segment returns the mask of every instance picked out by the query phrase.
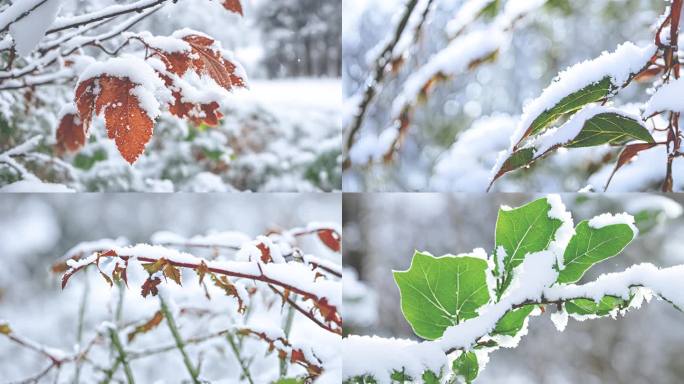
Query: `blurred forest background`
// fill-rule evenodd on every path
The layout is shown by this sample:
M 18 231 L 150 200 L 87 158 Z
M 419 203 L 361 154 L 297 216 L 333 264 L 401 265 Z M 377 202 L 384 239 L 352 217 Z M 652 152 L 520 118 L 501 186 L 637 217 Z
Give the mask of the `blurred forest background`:
M 510 135 L 526 102 L 538 96 L 560 71 L 573 64 L 599 56 L 602 51 L 613 51 L 617 45 L 626 41 L 642 44 L 653 40 L 653 26 L 670 2 L 663 0 L 548 0 L 541 8 L 532 10 L 514 29 L 511 43 L 490 62 L 434 86 L 427 100 L 416 108 L 405 142 L 391 163 L 368 166 L 354 166 L 345 171 L 343 183 L 346 191 L 444 190 L 459 191 L 484 190 L 469 181 L 476 174 L 487 178 L 496 158 L 497 146 L 507 147 Z M 343 27 L 343 91 L 345 102 L 343 121 L 346 126 L 351 119 L 380 45 L 388 39 L 406 0 L 345 0 Z M 399 71 L 388 75 L 368 113 L 359 133 L 377 134 L 392 124 L 392 107 L 407 78 L 418 70 L 429 58 L 448 44 L 447 26 L 465 2 L 436 0 L 421 33 L 405 58 Z M 577 149 L 553 155 L 530 170 L 515 172 L 499 181 L 494 189 L 507 192 L 542 191 L 576 191 L 586 186 L 606 151 Z M 449 162 L 449 150 L 462 133 L 478 124 L 492 124 L 490 144 L 480 148 L 469 142 L 469 158 L 453 159 Z M 636 84 L 621 92 L 617 99 L 622 104 L 644 98 L 646 85 Z M 450 173 L 451 168 L 459 168 L 459 164 L 468 170 L 459 173 L 458 177 Z
M 77 191 L 219 192 L 237 190 L 264 191 L 328 191 L 341 189 L 340 146 L 341 0 L 243 0 L 244 18 L 227 12 L 219 2 L 206 0 L 185 0 L 171 3 L 131 28 L 132 32 L 149 31 L 155 35 L 169 35 L 179 29 L 190 28 L 207 34 L 220 41 L 224 49 L 232 50 L 237 61 L 245 67 L 249 82 L 249 91 L 240 90 L 222 111 L 225 116 L 218 127 L 196 126 L 167 115 L 158 119 L 153 137 L 144 155 L 131 167 L 123 161 L 101 126 L 93 126 L 89 143 L 77 153 L 58 156 L 53 148 L 59 110 L 74 97 L 75 80 L 64 84 L 14 90 L 0 90 L 0 154 L 38 135 L 42 138 L 34 151 L 37 155 L 22 156 L 18 161 L 44 182 L 63 185 Z M 131 2 L 115 0 L 62 0 L 59 17 L 90 12 L 115 4 L 126 4 Z M 20 191 L 19 186 L 1 188 L 21 179 L 13 168 L 0 161 L 0 192 Z M 110 57 L 96 48 L 86 48 L 86 52 L 100 61 Z M 108 50 L 119 45 L 120 38 L 104 43 Z M 94 33 L 107 32 L 115 23 L 94 29 Z M 0 1 L 0 12 L 10 3 Z M 3 53 L 0 63 L 9 58 Z
M 51 266 L 73 247 L 82 242 L 104 239 L 119 239 L 125 243 L 149 242 L 152 234 L 158 231 L 170 231 L 186 237 L 226 231 L 239 231 L 252 238 L 274 229 L 287 229 L 303 226 L 310 222 L 341 223 L 341 196 L 334 194 L 303 194 L 235 195 L 229 199 L 215 194 L 203 195 L 193 194 L 157 195 L 146 194 L 36 195 L 4 195 L 0 202 L 0 321 L 8 321 L 14 332 L 42 344 L 69 352 L 74 351 L 77 338 L 80 302 L 86 297 L 83 340 L 90 340 L 104 321 L 114 322 L 119 289 L 110 287 L 94 270 L 74 277 L 64 291 L 60 287 L 61 274 L 50 272 Z M 234 299 L 217 295 L 207 300 L 203 289 L 198 284 L 186 284 L 182 287 L 163 284 L 174 303 L 180 308 L 209 308 L 224 314 L 210 319 L 180 315 L 176 317 L 184 337 L 197 337 L 221 329 L 242 323 Z M 202 362 L 202 375 L 216 382 L 237 383 L 241 370 L 225 339 L 187 347 L 193 363 Z M 0 383 L 19 381 L 37 373 L 49 364 L 45 356 L 18 346 L 0 335 Z M 137 381 L 143 383 L 163 382 L 178 383 L 188 377 L 178 351 L 172 350 L 131 362 Z M 279 369 L 276 354 L 267 354 L 267 343 L 243 344 L 243 357 L 252 359 L 252 374 L 256 382 L 270 382 Z M 315 345 L 335 356 L 340 348 L 328 334 L 297 313 L 290 338 Z M 139 286 L 124 289 L 123 323 L 150 319 L 158 308 L 157 298 L 141 298 Z M 255 308 L 249 321 L 254 324 L 281 323 L 281 305 L 276 305 L 269 311 L 256 304 L 259 299 L 276 302 L 266 289 L 251 300 Z M 125 347 L 133 351 L 173 343 L 164 324 L 151 334 L 143 335 Z M 100 369 L 109 367 L 109 356 L 94 355 L 93 366 L 84 362 L 81 383 L 99 382 L 105 375 Z M 302 239 L 301 248 L 333 263 L 341 263 L 340 254 L 331 252 L 314 237 Z M 54 383 L 72 383 L 73 364 L 66 364 Z M 120 368 L 111 382 L 126 382 Z M 302 368 L 290 368 L 301 374 Z M 45 381 L 53 382 L 50 375 Z
M 481 246 L 491 255 L 493 245 L 496 216 L 500 205 L 519 206 L 536 198 L 528 194 L 465 195 L 461 194 L 351 194 L 345 196 L 343 204 L 345 281 L 343 285 L 345 333 L 418 339 L 401 313 L 399 291 L 392 277 L 392 270 L 408 270 L 414 250 L 428 251 L 434 255 L 465 253 Z M 579 322 L 571 319 L 565 331 L 558 332 L 547 315 L 531 318 L 529 332 L 516 349 L 501 349 L 493 353 L 478 382 L 517 384 L 529 383 L 550 384 L 581 383 L 592 384 L 607 383 L 614 384 L 681 383 L 684 372 L 684 315 L 668 304 L 654 300 L 616 320 L 602 319 Z M 641 234 L 623 253 L 592 268 L 580 282 L 593 280 L 601 273 L 620 271 L 633 264 L 648 262 L 661 266 L 670 266 L 684 263 L 684 220 L 681 216 L 683 197 L 676 195 L 666 197 L 654 195 L 609 194 L 604 196 L 592 195 L 562 195 L 563 200 L 577 222 L 605 212 L 615 213 L 628 212 L 635 215 Z

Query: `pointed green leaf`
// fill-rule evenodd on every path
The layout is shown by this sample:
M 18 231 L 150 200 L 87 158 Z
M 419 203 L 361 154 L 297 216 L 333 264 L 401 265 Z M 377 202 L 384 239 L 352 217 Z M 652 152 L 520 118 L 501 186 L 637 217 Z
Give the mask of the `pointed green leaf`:
M 576 112 L 584 106 L 590 103 L 597 102 L 604 99 L 616 88 L 612 83 L 610 77 L 605 77 L 600 81 L 589 85 L 577 91 L 570 94 L 559 101 L 556 105 L 540 114 L 533 122 L 529 128 L 525 137 L 539 133 L 559 119 L 559 118 Z
M 587 221 L 581 221 L 575 229 L 575 234 L 569 242 L 563 256 L 564 262 L 564 268 L 559 272 L 558 283 L 572 283 L 577 281 L 583 276 L 585 272 L 595 264 L 616 255 L 624 249 L 632 240 L 634 236 L 634 232 L 630 226 L 626 224 L 618 224 L 608 225 L 601 228 L 592 228 Z
M 527 305 L 515 310 L 507 312 L 498 322 L 495 327 L 493 334 L 511 336 L 515 336 L 523 327 L 525 320 L 531 313 L 535 309 L 536 305 Z
M 629 300 L 625 300 L 619 297 L 611 296 L 604 296 L 598 303 L 590 299 L 579 299 L 571 300 L 565 303 L 565 308 L 568 314 L 606 316 L 616 309 L 620 309 L 624 308 L 629 304 Z
M 509 158 L 505 160 L 501 167 L 495 175 L 494 180 L 509 172 L 530 164 L 534 159 L 535 149 L 531 147 L 527 148 L 520 149 L 512 153 Z
M 470 383 L 474 381 L 477 377 L 479 372 L 479 366 L 477 358 L 474 352 L 463 352 L 453 363 L 452 368 L 454 373 L 464 379 L 466 383 Z
M 423 382 L 425 384 L 440 384 L 440 376 L 429 370 L 424 372 L 422 376 Z
M 650 143 L 656 142 L 647 129 L 643 126 L 641 122 L 625 116 L 615 113 L 602 113 L 594 116 L 586 121 L 579 134 L 569 143 L 564 146 L 572 148 L 595 146 L 608 143 L 613 144 L 621 144 L 633 140 L 638 140 Z
M 400 290 L 402 312 L 416 334 L 422 338 L 433 340 L 442 336 L 446 328 L 467 319 L 477 316 L 477 310 L 489 301 L 489 294 L 486 279 L 487 262 L 480 258 L 463 255 L 455 256 L 451 255 L 443 256 L 438 258 L 426 253 L 415 252 L 409 271 L 394 271 L 394 278 Z
M 505 269 L 499 272 L 504 279 L 497 292 L 502 293 L 508 286 L 512 279 L 512 270 L 522 263 L 527 254 L 541 251 L 547 248 L 555 236 L 556 231 L 563 224 L 561 220 L 548 217 L 551 207 L 546 198 L 542 198 L 515 209 L 500 209 L 497 220 L 495 235 L 496 247 L 502 246 L 506 252 L 504 259 L 500 262 L 496 253 L 496 264 L 502 263 Z

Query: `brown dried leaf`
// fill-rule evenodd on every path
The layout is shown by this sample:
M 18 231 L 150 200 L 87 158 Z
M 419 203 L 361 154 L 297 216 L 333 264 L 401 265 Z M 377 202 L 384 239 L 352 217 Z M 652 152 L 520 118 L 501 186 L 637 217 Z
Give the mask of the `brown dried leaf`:
M 143 284 L 141 289 L 141 293 L 143 297 L 147 297 L 150 293 L 152 296 L 156 296 L 158 294 L 158 290 L 157 286 L 161 283 L 161 279 L 159 278 L 148 278 Z
M 136 327 L 133 331 L 129 333 L 127 337 L 130 344 L 138 334 L 146 333 L 152 330 L 157 327 L 161 323 L 164 318 L 163 312 L 157 311 L 152 318 L 143 324 Z
M 163 268 L 163 272 L 164 276 L 174 281 L 179 285 L 183 285 L 181 283 L 181 275 L 180 270 L 168 262 Z
M 8 323 L 4 322 L 2 323 L 0 323 L 0 334 L 7 335 L 11 334 L 12 332 L 12 331 Z
M 260 250 L 261 254 L 260 260 L 264 263 L 272 263 L 273 261 L 271 254 L 270 248 L 265 244 L 261 242 L 256 245 L 256 247 Z

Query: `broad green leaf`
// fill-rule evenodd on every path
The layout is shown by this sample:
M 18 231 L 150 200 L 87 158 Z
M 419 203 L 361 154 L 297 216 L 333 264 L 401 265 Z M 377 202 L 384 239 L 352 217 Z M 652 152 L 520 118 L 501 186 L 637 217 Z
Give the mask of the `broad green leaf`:
M 487 262 L 480 258 L 463 255 L 456 256 L 450 255 L 438 257 L 425 253 L 415 252 L 410 268 L 406 271 L 394 271 L 394 278 L 400 290 L 402 312 L 416 334 L 423 338 L 431 340 L 441 337 L 447 327 L 454 325 L 464 320 L 478 316 L 476 310 L 489 301 L 489 293 L 486 281 Z
M 503 293 L 512 280 L 512 270 L 522 263 L 527 254 L 541 251 L 547 248 L 555 236 L 556 232 L 561 225 L 563 221 L 548 216 L 551 207 L 546 198 L 542 198 L 515 209 L 500 209 L 498 216 L 495 233 L 495 242 L 497 247 L 502 246 L 506 252 L 503 262 L 504 271 L 497 271 L 503 278 L 502 284 L 498 289 L 499 294 Z M 500 262 L 496 260 L 497 267 Z M 495 257 L 499 258 L 498 253 Z
M 597 102 L 605 98 L 616 88 L 612 83 L 610 77 L 606 77 L 601 80 L 585 87 L 564 97 L 554 106 L 540 114 L 533 122 L 527 131 L 525 137 L 539 133 L 559 119 L 561 117 L 575 113 L 584 106 L 590 103 Z
M 638 140 L 650 143 L 654 142 L 653 138 L 646 128 L 638 121 L 615 113 L 602 113 L 594 116 L 586 121 L 579 134 L 569 143 L 564 146 L 572 148 L 595 146 L 608 143 L 613 144 L 621 144 L 628 141 L 634 140 Z
M 581 221 L 575 229 L 575 234 L 570 240 L 563 256 L 564 262 L 564 268 L 559 272 L 558 283 L 572 283 L 577 281 L 583 276 L 585 272 L 595 264 L 616 255 L 620 252 L 632 241 L 634 234 L 630 226 L 626 224 L 620 224 L 608 225 L 601 228 L 592 228 L 587 221 Z
M 507 312 L 498 322 L 495 327 L 493 334 L 512 336 L 515 336 L 522 329 L 525 320 L 535 308 L 535 305 L 527 305 L 515 310 Z
M 589 299 L 579 299 L 571 300 L 565 303 L 565 308 L 568 314 L 605 316 L 614 310 L 624 308 L 629 304 L 629 300 L 625 300 L 619 297 L 611 296 L 604 296 L 598 304 L 596 301 Z
M 429 370 L 424 372 L 422 376 L 423 382 L 425 384 L 440 384 L 440 376 Z
M 453 363 L 452 368 L 454 373 L 458 376 L 462 377 L 467 383 L 471 383 L 477 378 L 479 371 L 479 366 L 477 358 L 474 352 L 463 352 Z

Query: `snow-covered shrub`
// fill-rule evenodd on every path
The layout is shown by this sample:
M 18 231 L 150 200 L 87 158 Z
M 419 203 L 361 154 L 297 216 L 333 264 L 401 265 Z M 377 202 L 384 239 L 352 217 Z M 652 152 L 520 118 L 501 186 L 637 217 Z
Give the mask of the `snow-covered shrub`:
M 541 167 L 547 182 L 534 188 L 557 190 L 562 187 L 627 191 L 661 189 L 665 191 L 680 190 L 682 176 L 677 164 L 680 157 L 680 56 L 678 48 L 682 2 L 675 0 L 662 2 L 666 9 L 658 19 L 652 16 L 651 41 L 637 44 L 627 41 L 594 58 L 572 65 L 563 71 L 534 99 L 526 102 L 520 116 L 512 116 L 513 124 L 494 120 L 487 133 L 478 119 L 472 126 L 473 134 L 462 131 L 447 154 L 434 153 L 434 148 L 409 148 L 410 155 L 432 160 L 426 164 L 419 164 L 418 168 L 431 167 L 432 172 L 426 171 L 427 186 L 413 187 L 415 177 L 407 177 L 408 188 L 427 188 L 457 190 L 485 190 L 506 174 L 531 165 L 542 158 L 551 157 L 551 165 Z M 438 84 L 451 84 L 504 56 L 523 70 L 533 70 L 536 63 L 528 57 L 525 35 L 516 43 L 516 32 L 524 27 L 524 20 L 548 17 L 554 21 L 569 15 L 549 14 L 559 2 L 545 1 L 510 1 L 470 0 L 458 5 L 455 14 L 445 27 L 445 40 L 428 59 L 423 59 L 426 44 L 420 35 L 431 20 L 438 19 L 435 9 L 445 6 L 438 1 L 404 1 L 390 35 L 371 56 L 376 58 L 370 67 L 371 73 L 357 96 L 350 97 L 346 125 L 346 167 L 353 167 L 363 174 L 367 164 L 391 163 L 387 168 L 409 167 L 402 162 L 399 150 L 414 122 L 417 106 L 430 103 L 430 96 L 446 97 L 436 89 Z M 383 86 L 396 92 L 384 126 L 374 130 L 369 118 L 379 93 L 384 91 Z M 474 84 L 466 83 L 464 112 L 481 117 L 478 96 L 483 93 L 480 81 L 472 76 Z M 583 177 L 580 187 L 552 178 L 556 167 L 564 168 L 563 174 Z M 567 14 L 583 8 L 610 7 L 609 1 L 567 5 Z M 488 71 L 481 83 L 491 82 L 491 77 L 506 77 L 497 71 Z M 520 190 L 514 181 L 500 185 L 501 190 Z M 553 49 L 574 49 L 571 40 L 566 40 L 567 47 L 549 47 L 551 56 Z M 533 29 L 536 36 L 546 39 L 544 29 Z M 477 175 L 469 175 L 469 163 L 475 163 Z M 437 102 L 447 114 L 450 105 L 442 100 Z M 580 14 L 569 22 L 586 23 Z M 500 104 L 506 107 L 506 101 L 493 100 L 490 104 Z M 479 174 L 487 167 L 489 172 L 485 179 Z M 556 25 L 562 35 L 567 25 Z M 436 138 L 442 140 L 452 132 L 446 132 Z M 490 162 L 492 153 L 497 154 L 495 163 Z M 620 98 L 624 93 L 631 104 Z M 391 80 L 401 84 L 387 86 Z M 528 91 L 522 85 L 518 92 Z M 469 99 L 479 104 L 470 106 Z
M 207 7 L 205 14 L 190 13 L 187 20 L 180 16 L 171 31 L 160 23 L 163 9 L 174 7 L 171 0 L 139 0 L 122 5 L 106 0 L 89 0 L 71 8 L 57 0 L 13 1 L 0 10 L 0 132 L 0 151 L 6 151 L 0 162 L 0 185 L 11 184 L 4 191 L 43 190 L 51 188 L 50 181 L 78 191 L 168 191 L 285 190 L 339 190 L 339 128 L 326 109 L 319 112 L 328 118 L 323 128 L 312 129 L 304 114 L 296 121 L 285 121 L 280 106 L 250 96 L 246 72 L 233 52 L 224 48 L 222 41 L 202 32 L 184 28 L 186 24 L 235 24 L 244 11 L 240 0 L 191 0 L 198 7 Z M 277 88 L 276 92 L 308 91 L 294 88 Z M 140 26 L 162 33 L 154 35 Z M 272 88 L 256 94 L 266 95 Z M 310 141 L 320 141 L 316 147 Z
M 52 272 L 62 275 L 62 288 L 66 291 L 77 289 L 83 293 L 78 316 L 78 341 L 73 350 L 64 350 L 43 345 L 15 330 L 9 322 L 0 320 L 0 334 L 20 348 L 35 352 L 45 361 L 29 380 L 38 381 L 54 378 L 55 382 L 136 382 L 136 377 L 162 377 L 159 373 L 150 375 L 136 362 L 167 353 L 178 353 L 186 377 L 177 379 L 195 383 L 207 382 L 265 382 L 296 383 L 311 382 L 334 383 L 340 381 L 341 365 L 339 346 L 342 331 L 341 304 L 341 267 L 328 258 L 311 255 L 307 249 L 326 248 L 327 252 L 340 253 L 341 236 L 336 224 L 312 223 L 304 227 L 272 231 L 254 239 L 244 233 L 233 231 L 208 233 L 187 238 L 168 231 L 154 233 L 149 244 L 130 245 L 126 239 L 105 239 L 77 244 L 52 266 Z M 88 300 L 104 290 L 116 290 L 119 298 L 112 303 L 112 318 L 88 329 L 90 311 L 103 312 L 106 300 Z M 291 339 L 293 329 L 306 334 L 306 338 Z
M 684 304 L 683 289 L 684 265 L 660 268 L 648 263 L 634 265 L 621 272 L 606 273 L 587 283 L 577 283 L 592 266 L 617 256 L 639 233 L 633 217 L 627 214 L 603 214 L 574 224 L 571 213 L 567 211 L 559 196 L 552 195 L 516 208 L 500 207 L 496 226 L 494 247 L 489 253 L 480 248 L 468 253 L 436 257 L 426 252 L 416 252 L 407 271 L 394 271 L 394 279 L 401 295 L 401 311 L 416 335 L 426 340 L 421 342 L 374 336 L 349 336 L 343 340 L 344 381 L 350 383 L 382 383 L 409 381 L 431 383 L 460 381 L 473 382 L 488 362 L 490 354 L 500 348 L 514 348 L 527 333 L 530 317 L 548 313 L 559 331 L 563 331 L 569 319 L 584 320 L 610 317 L 615 319 L 654 297 L 666 301 L 680 310 Z M 641 207 L 637 198 L 633 202 L 636 210 L 656 207 L 665 200 L 650 197 Z M 674 215 L 681 213 L 681 207 L 674 203 Z

